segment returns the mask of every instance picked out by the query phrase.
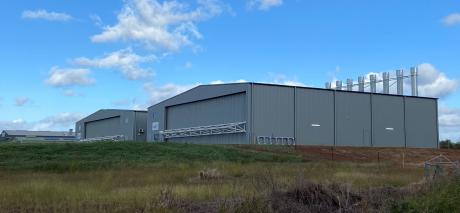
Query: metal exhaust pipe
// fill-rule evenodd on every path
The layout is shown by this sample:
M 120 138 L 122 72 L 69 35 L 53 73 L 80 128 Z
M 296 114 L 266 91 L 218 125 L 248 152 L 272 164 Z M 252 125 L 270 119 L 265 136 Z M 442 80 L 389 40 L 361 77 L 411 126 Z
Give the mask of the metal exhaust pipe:
M 377 80 L 376 75 L 370 75 L 370 87 L 371 93 L 375 93 L 377 92 L 376 87 Z
M 349 91 L 353 91 L 353 79 L 347 79 L 347 90 Z
M 410 68 L 411 76 L 411 82 L 412 92 L 412 96 L 418 96 L 418 71 L 417 67 L 412 67 Z
M 388 72 L 384 72 L 383 75 L 383 92 L 384 94 L 388 94 L 390 93 L 389 91 L 390 83 L 389 85 L 390 81 L 390 76 Z
M 343 85 L 342 87 L 342 81 L 338 80 L 337 82 L 336 80 L 336 90 L 342 90 Z
M 365 77 L 362 77 L 362 76 L 358 78 L 358 84 L 359 90 L 360 92 L 364 92 L 365 91 L 364 87 L 365 83 Z
M 402 70 L 396 70 L 397 88 L 397 94 L 399 95 L 403 95 L 404 93 L 403 84 L 404 86 L 404 71 Z

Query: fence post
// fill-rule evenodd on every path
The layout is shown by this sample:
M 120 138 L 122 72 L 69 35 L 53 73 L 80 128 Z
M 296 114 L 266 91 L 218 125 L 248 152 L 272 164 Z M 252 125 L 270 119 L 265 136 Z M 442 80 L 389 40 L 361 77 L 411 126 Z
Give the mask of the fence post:
M 334 148 L 335 147 L 331 146 L 331 160 L 334 161 Z
M 402 168 L 405 168 L 405 149 L 402 154 Z

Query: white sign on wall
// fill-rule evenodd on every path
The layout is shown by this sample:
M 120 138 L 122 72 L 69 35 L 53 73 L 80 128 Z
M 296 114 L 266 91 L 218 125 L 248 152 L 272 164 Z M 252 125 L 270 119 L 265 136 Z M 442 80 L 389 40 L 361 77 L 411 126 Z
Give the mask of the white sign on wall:
M 155 131 L 159 130 L 159 122 L 152 122 L 152 130 Z

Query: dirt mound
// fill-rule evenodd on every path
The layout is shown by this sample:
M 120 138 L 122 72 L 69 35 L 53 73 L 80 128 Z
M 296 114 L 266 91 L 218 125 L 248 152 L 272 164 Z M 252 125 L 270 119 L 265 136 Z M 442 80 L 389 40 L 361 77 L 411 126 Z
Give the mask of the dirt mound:
M 287 212 L 340 212 L 344 213 L 349 212 L 384 212 L 386 207 L 390 204 L 411 195 L 416 192 L 407 187 L 398 188 L 396 187 L 391 187 L 371 188 L 366 191 L 353 192 L 349 186 L 334 184 L 327 185 L 308 182 L 304 182 L 301 186 L 297 186 L 285 192 L 274 192 L 271 198 L 272 208 L 273 211 L 282 213 Z
M 284 192 L 277 192 L 272 195 L 272 207 L 275 212 L 349 212 L 357 212 L 362 199 L 362 197 L 352 192 L 347 188 L 336 185 L 328 186 L 320 184 L 310 183 L 304 183 L 303 185 Z

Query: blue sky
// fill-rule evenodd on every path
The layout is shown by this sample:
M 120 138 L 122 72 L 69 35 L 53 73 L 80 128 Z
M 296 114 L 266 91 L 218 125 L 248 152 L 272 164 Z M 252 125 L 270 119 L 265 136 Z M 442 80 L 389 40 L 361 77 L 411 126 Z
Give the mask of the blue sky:
M 101 108 L 129 108 L 144 109 L 148 106 L 199 84 L 245 81 L 265 82 L 323 87 L 326 81 L 350 78 L 403 68 L 407 70 L 411 66 L 420 66 L 421 95 L 440 98 L 440 113 L 441 137 L 460 140 L 460 94 L 457 90 L 460 74 L 460 1 L 339 1 L 263 0 L 219 1 L 215 0 L 182 1 L 133 0 L 117 1 L 19 1 L 3 2 L 5 10 L 0 16 L 0 23 L 3 28 L 1 35 L 0 68 L 4 80 L 0 85 L 0 129 L 18 128 L 39 130 L 43 129 L 60 130 L 71 128 L 74 121 Z

